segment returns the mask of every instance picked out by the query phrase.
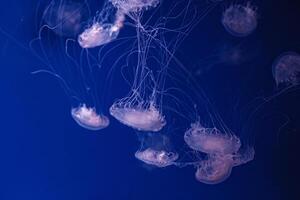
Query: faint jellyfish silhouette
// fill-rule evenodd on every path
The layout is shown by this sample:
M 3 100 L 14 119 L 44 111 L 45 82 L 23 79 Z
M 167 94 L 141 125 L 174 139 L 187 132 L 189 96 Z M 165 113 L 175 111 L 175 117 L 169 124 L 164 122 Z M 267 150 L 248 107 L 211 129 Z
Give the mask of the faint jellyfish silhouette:
M 200 166 L 198 167 L 196 172 L 195 175 L 196 180 L 203 183 L 208 184 L 217 184 L 222 182 L 227 179 L 230 175 L 232 170 L 233 165 L 233 161 L 230 155 L 223 156 L 213 155 L 208 155 L 208 156 L 207 160 L 204 160 L 200 162 Z
M 78 124 L 84 128 L 88 129 L 89 130 L 94 130 L 92 131 L 100 130 L 106 128 L 109 124 L 109 120 L 106 116 L 97 114 L 95 108 L 91 108 L 87 107 L 85 104 L 83 104 L 79 106 L 79 107 L 71 109 L 71 114 L 73 118 L 77 123 Z
M 142 151 L 140 150 L 135 153 L 135 157 L 140 160 L 146 163 L 146 164 L 153 165 L 159 167 L 165 167 L 173 164 L 176 159 L 177 161 L 178 155 L 178 154 L 174 152 L 169 152 L 162 150 L 156 150 L 149 148 L 146 149 Z
M 100 46 L 108 43 L 112 41 L 118 37 L 120 29 L 123 27 L 123 23 L 125 19 L 125 15 L 121 12 L 120 11 L 116 11 L 112 5 L 108 2 L 106 2 L 103 7 L 101 11 L 95 16 L 89 26 L 87 26 L 83 32 L 79 35 L 78 40 L 79 45 L 83 48 L 92 48 Z
M 237 5 L 232 5 L 226 9 L 223 13 L 222 18 L 222 23 L 224 27 L 231 35 L 239 37 L 243 37 L 247 36 L 253 32 L 256 29 L 257 25 L 257 15 L 255 7 L 254 7 L 249 3 L 245 4 L 247 5 L 235 4 Z
M 191 124 L 191 128 L 186 131 L 184 135 L 184 139 L 187 145 L 191 148 L 197 151 L 200 151 L 204 153 L 213 154 L 229 154 L 234 153 L 238 151 L 241 145 L 240 139 L 236 136 L 233 134 L 227 134 L 223 133 L 219 130 L 216 128 L 205 128 L 198 122 Z
M 159 4 L 159 0 L 109 0 L 115 7 L 127 14 L 130 12 L 136 12 L 140 11 L 144 9 L 147 9 L 151 7 L 155 7 Z
M 274 61 L 272 68 L 272 70 L 273 76 L 276 82 L 277 86 L 282 85 L 295 85 L 299 84 L 300 76 L 300 56 L 298 53 L 294 52 L 286 52 L 282 54 Z
M 200 161 L 200 163 L 195 174 L 195 178 L 200 182 L 207 184 L 217 184 L 222 182 L 226 180 L 230 175 L 233 167 L 241 165 L 246 163 L 254 159 L 254 149 L 250 147 L 248 147 L 245 149 L 237 153 L 231 154 L 209 154 L 205 160 Z
M 82 26 L 83 22 L 87 19 L 88 13 L 88 8 L 86 4 L 77 2 L 63 1 L 50 1 L 52 2 L 48 5 L 43 14 L 43 19 L 47 26 L 51 29 L 58 35 L 66 37 L 73 37 L 77 35 L 82 30 Z

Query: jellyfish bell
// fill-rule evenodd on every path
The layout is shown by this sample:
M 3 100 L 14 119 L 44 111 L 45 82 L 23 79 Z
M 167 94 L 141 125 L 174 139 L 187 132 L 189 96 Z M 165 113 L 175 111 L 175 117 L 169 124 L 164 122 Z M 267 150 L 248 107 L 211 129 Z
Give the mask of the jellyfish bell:
M 149 148 L 146 149 L 142 151 L 140 150 L 135 153 L 135 157 L 143 162 L 147 164 L 156 166 L 162 168 L 162 167 L 166 167 L 172 165 L 178 158 L 178 154 L 174 152 L 170 152 L 163 150 L 157 150 Z
M 276 82 L 277 86 L 282 85 L 296 85 L 300 83 L 300 56 L 298 53 L 294 52 L 286 52 L 282 54 L 274 61 L 272 68 L 272 70 L 273 76 Z
M 233 161 L 231 156 L 226 156 L 210 155 L 209 154 L 208 159 L 201 161 L 200 165 L 197 169 L 196 174 L 195 172 L 195 177 L 197 181 L 207 184 L 216 184 L 220 183 L 224 181 L 230 176 L 232 169 L 233 165 Z
M 106 116 L 98 114 L 95 109 L 95 108 L 88 107 L 84 104 L 83 104 L 79 106 L 71 109 L 71 114 L 73 118 L 77 123 L 77 124 L 86 129 L 95 131 L 100 130 L 106 128 L 109 124 L 109 120 Z
M 245 5 L 237 4 L 229 6 L 223 13 L 222 18 L 222 23 L 225 29 L 232 35 L 238 37 L 243 37 L 247 36 L 253 32 L 256 29 L 257 25 L 257 15 L 255 7 L 253 7 L 249 2 Z
M 51 29 L 58 35 L 66 37 L 73 37 L 77 35 L 82 30 L 82 26 L 83 22 L 87 19 L 88 15 L 88 8 L 86 4 L 77 2 L 65 1 L 51 1 L 51 2 L 46 8 L 44 11 L 43 15 L 43 19 L 47 26 Z
M 227 134 L 223 133 L 219 130 L 216 128 L 206 128 L 202 127 L 199 123 L 193 123 L 195 124 L 191 124 L 191 128 L 186 131 L 184 135 L 184 140 L 189 147 L 197 151 L 200 151 L 204 153 L 213 154 L 227 154 L 234 153 L 238 151 L 241 145 L 240 139 L 236 136 L 232 134 Z
M 96 17 L 95 15 L 91 21 L 92 21 L 83 31 L 78 37 L 78 41 L 79 45 L 83 48 L 92 48 L 100 46 L 109 43 L 118 37 L 120 30 L 123 26 L 123 23 L 125 19 L 125 14 L 121 12 L 116 10 L 111 4 L 106 2 L 106 4 L 105 2 L 101 11 L 97 12 Z
M 94 23 L 92 26 L 86 29 L 79 35 L 78 40 L 79 45 L 83 48 L 92 48 L 106 44 L 117 38 L 117 37 L 119 33 L 119 28 L 111 24 L 106 24 L 102 25 L 98 23 Z
M 119 121 L 123 124 L 138 130 L 141 131 L 149 131 L 156 132 L 161 130 L 166 124 L 165 118 L 164 117 L 154 105 L 150 104 L 151 105 L 147 108 L 146 108 L 142 106 L 136 106 L 128 105 L 116 102 L 110 108 L 110 114 Z

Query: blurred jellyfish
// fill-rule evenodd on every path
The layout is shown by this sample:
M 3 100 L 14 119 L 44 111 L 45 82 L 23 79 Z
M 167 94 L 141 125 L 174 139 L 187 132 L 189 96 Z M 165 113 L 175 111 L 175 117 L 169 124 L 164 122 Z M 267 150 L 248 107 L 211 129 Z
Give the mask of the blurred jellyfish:
M 176 159 L 177 161 L 178 155 L 178 154 L 173 152 L 169 152 L 162 150 L 159 151 L 149 148 L 142 151 L 140 151 L 140 150 L 135 153 L 135 157 L 140 160 L 146 163 L 146 164 L 153 165 L 159 167 L 165 167 L 173 164 Z
M 273 76 L 275 80 L 277 85 L 282 85 L 280 84 L 287 85 L 298 85 L 300 82 L 299 83 L 300 77 L 300 56 L 298 53 L 294 52 L 286 52 L 282 54 L 274 61 L 272 68 Z
M 210 154 L 229 154 L 234 153 L 238 151 L 241 145 L 240 139 L 236 136 L 232 134 L 225 134 L 220 131 L 216 128 L 205 128 L 198 123 L 193 123 L 192 125 L 191 123 L 191 128 L 186 131 L 184 135 L 184 139 L 187 145 L 191 148 L 195 150 Z
M 99 130 L 105 128 L 109 125 L 109 120 L 106 116 L 97 114 L 94 108 L 90 108 L 83 104 L 76 108 L 72 108 L 71 113 L 72 116 L 75 121 L 81 126 L 89 130 Z
M 87 18 L 88 14 L 88 9 L 86 4 L 77 2 L 65 1 L 51 1 L 51 2 L 46 8 L 44 11 L 43 15 L 43 19 L 47 26 L 51 29 L 57 34 L 61 36 L 69 37 L 73 37 L 77 35 L 82 29 L 83 22 L 88 19 Z
M 232 5 L 226 9 L 223 13 L 222 19 L 222 23 L 225 28 L 228 32 L 234 36 L 240 37 L 244 37 L 249 35 L 250 34 L 256 29 L 257 25 L 257 18 L 256 9 L 249 3 L 245 4 L 247 5 L 235 4 L 237 5 Z
M 208 154 L 207 159 L 203 160 L 199 163 L 199 165 L 195 174 L 195 178 L 200 182 L 207 184 L 217 184 L 222 182 L 226 180 L 230 175 L 233 167 L 241 165 L 253 160 L 254 156 L 254 149 L 252 148 L 247 148 L 247 149 L 240 153 L 232 154 Z
M 207 184 L 217 184 L 222 182 L 227 179 L 230 175 L 232 170 L 233 165 L 233 161 L 230 155 L 227 156 L 209 155 L 207 160 L 205 160 L 201 161 L 200 165 L 197 169 L 196 173 L 195 174 L 195 178 L 200 182 Z
M 143 9 L 147 9 L 151 7 L 155 7 L 159 4 L 159 0 L 109 0 L 115 7 L 127 14 L 127 13 L 132 12 L 137 12 L 143 10 Z
M 80 34 L 78 38 L 78 42 L 82 48 L 92 48 L 100 46 L 108 43 L 117 38 L 119 34 L 120 29 L 123 27 L 123 23 L 125 19 L 125 17 L 123 13 L 114 9 L 112 5 L 108 2 L 109 3 L 105 3 L 102 9 L 93 19 L 89 26 L 87 26 L 85 30 Z

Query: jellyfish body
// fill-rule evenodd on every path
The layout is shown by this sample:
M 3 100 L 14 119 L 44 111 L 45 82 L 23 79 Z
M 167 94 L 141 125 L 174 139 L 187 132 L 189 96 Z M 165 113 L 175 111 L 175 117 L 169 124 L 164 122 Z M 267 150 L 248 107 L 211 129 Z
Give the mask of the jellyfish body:
M 111 24 L 106 24 L 102 25 L 98 23 L 94 23 L 92 26 L 86 29 L 79 35 L 78 40 L 79 45 L 83 48 L 92 48 L 103 45 L 110 42 L 116 38 L 118 38 L 117 37 L 119 33 L 119 28 Z
M 58 35 L 67 37 L 71 37 L 76 35 L 81 31 L 82 27 L 82 22 L 86 20 L 87 14 L 87 10 L 88 10 L 86 5 L 80 3 L 70 2 L 58 2 L 52 1 L 49 5 L 45 10 L 43 14 L 43 19 L 47 26 L 51 29 Z
M 256 29 L 257 25 L 257 16 L 256 11 L 253 6 L 251 6 L 249 2 L 248 4 L 244 5 L 236 4 L 238 5 L 232 5 L 226 9 L 223 13 L 222 19 L 222 23 L 224 27 L 230 34 L 234 36 L 241 37 L 247 36 L 253 32 Z
M 227 179 L 230 175 L 232 170 L 233 165 L 233 161 L 231 157 L 230 156 L 226 156 L 210 155 L 207 160 L 205 160 L 201 161 L 200 165 L 197 169 L 196 174 L 195 172 L 195 177 L 197 181 L 207 184 L 217 184 L 222 182 Z
M 73 118 L 77 123 L 80 126 L 89 130 L 94 130 L 94 131 L 106 128 L 109 124 L 109 120 L 106 116 L 97 114 L 94 108 L 90 108 L 88 107 L 84 104 L 83 104 L 78 107 L 71 110 L 71 114 Z
M 300 76 L 300 56 L 298 53 L 292 52 L 287 52 L 282 54 L 275 60 L 275 61 L 272 67 L 273 76 L 275 80 L 277 85 L 283 84 L 286 85 L 295 85 L 299 84 Z
M 79 35 L 78 40 L 79 45 L 83 48 L 92 48 L 100 46 L 108 43 L 117 38 L 119 34 L 120 30 L 123 26 L 123 23 L 125 19 L 125 14 L 120 11 L 116 11 L 113 15 L 113 9 L 110 7 L 114 7 L 110 4 L 106 3 L 103 8 L 93 19 L 93 23 L 92 23 Z M 115 19 L 112 21 L 110 21 L 110 17 L 111 18 Z
M 166 122 L 163 115 L 161 114 L 155 106 L 151 105 L 147 108 L 130 106 L 123 105 L 125 104 L 114 103 L 110 108 L 110 114 L 119 121 L 123 124 L 138 130 L 141 131 L 149 131 L 156 132 L 160 130 L 165 126 Z
M 170 152 L 162 150 L 157 150 L 150 148 L 148 148 L 142 151 L 140 150 L 135 153 L 135 157 L 143 162 L 147 164 L 152 165 L 159 167 L 165 167 L 173 164 L 178 158 L 178 154 L 174 152 Z
M 249 147 L 244 150 L 236 153 L 230 154 L 209 154 L 205 160 L 201 161 L 196 171 L 195 176 L 196 180 L 203 183 L 208 184 L 217 184 L 222 182 L 226 180 L 230 175 L 233 167 L 241 165 L 246 163 L 254 159 L 254 148 L 250 147 Z
M 124 13 L 135 12 L 141 11 L 141 10 L 150 8 L 151 7 L 155 7 L 159 4 L 159 0 L 110 0 L 113 5 L 117 8 L 123 11 Z
M 186 131 L 184 135 L 184 139 L 187 145 L 191 148 L 197 151 L 200 151 L 204 153 L 213 154 L 229 154 L 234 153 L 238 151 L 241 145 L 240 139 L 234 135 L 232 134 L 227 134 L 221 133 L 218 129 L 214 128 L 206 128 L 202 127 L 199 123 L 195 123 L 191 125 L 191 128 Z

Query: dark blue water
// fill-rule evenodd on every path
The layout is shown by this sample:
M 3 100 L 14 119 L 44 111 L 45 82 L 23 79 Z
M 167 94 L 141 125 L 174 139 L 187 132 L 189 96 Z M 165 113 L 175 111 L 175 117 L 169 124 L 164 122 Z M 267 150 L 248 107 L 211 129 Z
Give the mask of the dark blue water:
M 276 86 L 272 76 L 272 63 L 279 54 L 286 51 L 300 52 L 300 30 L 299 26 L 300 14 L 300 4 L 295 0 L 267 0 L 254 2 L 258 8 L 258 26 L 255 32 L 248 37 L 236 38 L 228 34 L 220 24 L 221 12 L 232 3 L 228 0 L 216 6 L 202 19 L 183 42 L 176 54 L 195 78 L 225 122 L 235 132 L 244 131 L 239 135 L 256 149 L 255 160 L 234 169 L 229 179 L 218 185 L 207 185 L 197 182 L 194 177 L 195 169 L 191 167 L 182 168 L 170 167 L 164 169 L 148 168 L 135 159 L 134 154 L 140 144 L 133 130 L 122 125 L 111 117 L 111 123 L 109 127 L 98 132 L 92 132 L 79 127 L 69 115 L 72 103 L 56 79 L 46 74 L 32 75 L 31 72 L 46 67 L 33 53 L 29 47 L 29 42 L 36 37 L 40 21 L 40 1 L 9 0 L 1 2 L 0 11 L 0 89 L 1 93 L 0 138 L 0 200 L 7 200 L 67 200 L 117 200 L 121 199 L 136 200 L 170 199 L 174 200 L 219 199 L 270 199 L 274 200 L 291 199 L 299 199 L 299 159 L 300 108 L 299 104 L 300 96 L 297 88 L 278 96 Z M 107 116 L 109 106 L 116 97 L 122 97 L 128 90 L 121 75 L 116 73 L 112 83 L 106 91 L 101 109 Z M 176 127 L 178 115 L 168 116 L 173 127 L 168 128 L 176 132 L 171 136 L 177 145 L 187 127 Z M 257 106 L 261 106 L 250 121 L 245 120 Z M 76 86 L 76 78 L 62 70 L 67 77 Z M 262 105 L 262 97 L 274 96 L 272 100 Z M 202 7 L 204 0 L 194 0 L 194 6 Z M 96 1 L 89 1 L 93 13 L 97 8 Z M 165 0 L 161 10 L 167 10 L 171 3 Z M 238 59 L 232 58 L 232 51 L 237 52 Z M 192 115 L 183 109 L 178 111 L 188 115 Z M 62 64 L 56 67 L 64 69 Z

